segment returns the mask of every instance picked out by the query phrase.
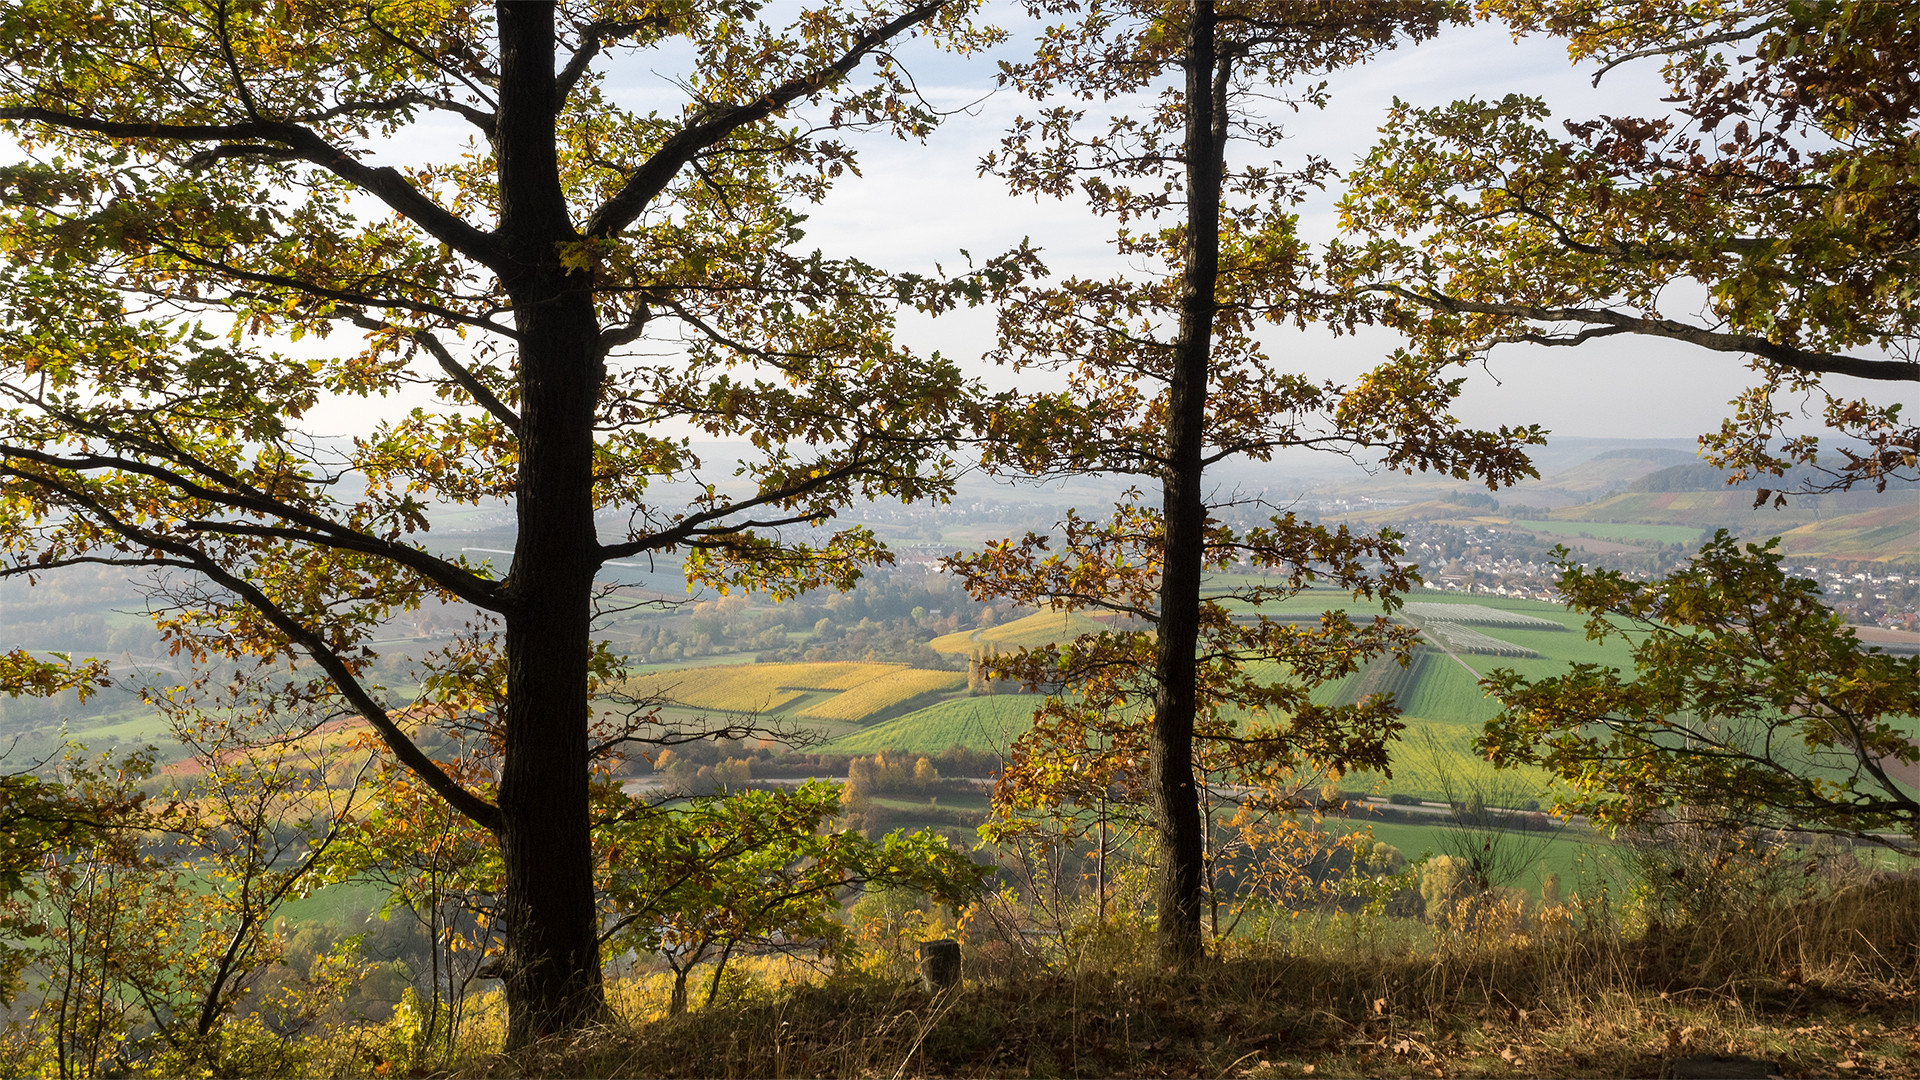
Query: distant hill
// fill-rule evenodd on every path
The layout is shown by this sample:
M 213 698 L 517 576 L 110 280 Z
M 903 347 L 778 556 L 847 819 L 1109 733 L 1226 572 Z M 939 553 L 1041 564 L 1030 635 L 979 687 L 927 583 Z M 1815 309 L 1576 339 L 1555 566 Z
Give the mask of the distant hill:
M 1540 485 L 1573 495 L 1593 496 L 1612 492 L 1642 481 L 1645 477 L 1702 465 L 1694 454 L 1671 449 L 1654 447 L 1634 447 L 1608 451 L 1579 464 L 1549 473 L 1544 472 Z M 1525 502 L 1524 491 L 1517 488 L 1512 499 Z
M 1550 516 L 1555 521 L 1625 523 L 1682 526 L 1703 531 L 1722 528 L 1753 541 L 1780 534 L 1784 550 L 1793 555 L 1920 565 L 1920 499 L 1915 499 L 1911 489 L 1879 496 L 1858 492 L 1796 498 L 1783 507 L 1753 506 L 1753 492 L 1724 487 L 1711 491 L 1628 492 L 1584 505 L 1555 509 Z
M 1634 480 L 1625 490 L 1637 493 L 1755 491 L 1762 489 L 1790 492 L 1817 489 L 1832 480 L 1829 476 L 1810 468 L 1796 468 L 1782 476 L 1751 477 L 1733 484 L 1728 483 L 1728 474 L 1706 463 L 1696 461 L 1659 470 Z M 1884 494 L 1864 485 L 1851 491 L 1831 493 L 1824 506 L 1830 509 L 1865 509 L 1885 505 L 1892 499 L 1903 495 L 1910 500 L 1920 496 L 1920 491 L 1912 480 L 1891 480 Z
M 1619 492 L 1646 475 L 1698 461 L 1694 453 L 1664 445 L 1616 445 L 1603 449 L 1609 441 L 1576 439 L 1564 446 L 1557 440 L 1547 448 L 1536 448 L 1532 455 L 1541 478 L 1527 480 L 1492 495 L 1501 504 L 1553 508 L 1588 502 L 1601 495 Z M 1484 510 L 1457 505 L 1458 500 L 1484 498 L 1489 494 L 1483 484 L 1423 474 L 1385 473 L 1319 487 L 1315 493 L 1324 496 L 1358 495 L 1412 504 L 1394 509 L 1413 512 L 1406 520 L 1452 517 L 1466 518 Z M 1355 520 L 1372 520 L 1356 514 Z
M 1905 564 L 1920 563 L 1920 504 L 1909 502 L 1903 505 L 1888 506 L 1832 518 L 1790 530 L 1781 535 L 1781 549 L 1791 555 L 1865 560 Z

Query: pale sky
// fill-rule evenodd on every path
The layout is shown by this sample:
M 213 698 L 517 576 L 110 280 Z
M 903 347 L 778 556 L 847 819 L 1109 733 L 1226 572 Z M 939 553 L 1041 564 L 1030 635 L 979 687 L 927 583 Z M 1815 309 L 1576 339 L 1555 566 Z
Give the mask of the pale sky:
M 1011 197 L 997 178 L 977 176 L 977 161 L 996 144 L 1012 116 L 1035 109 L 1032 100 L 1005 90 L 947 122 L 924 146 L 874 141 L 863 149 L 863 177 L 845 182 L 812 214 L 810 239 L 830 252 L 847 252 L 895 269 L 929 270 L 935 261 L 953 267 L 960 247 L 981 257 L 1032 237 L 1056 273 L 1113 274 L 1121 269 L 1106 244 L 1112 224 L 1092 217 L 1076 202 Z M 1474 372 L 1458 413 L 1478 424 L 1539 422 L 1559 434 L 1601 437 L 1691 437 L 1716 427 L 1747 374 L 1738 357 L 1650 339 L 1619 338 L 1570 349 L 1512 346 L 1495 354 L 1489 372 Z M 1655 63 L 1618 67 L 1595 89 L 1589 69 L 1575 70 L 1560 44 L 1540 38 L 1517 42 L 1496 26 L 1451 29 L 1433 41 L 1397 50 L 1380 61 L 1332 79 L 1333 100 L 1325 112 L 1303 112 L 1287 120 L 1290 140 L 1345 167 L 1369 149 L 1393 97 L 1428 106 L 1470 96 L 1497 98 L 1513 92 L 1543 97 L 1559 118 L 1665 113 Z M 1324 334 L 1295 333 L 1273 339 L 1276 360 L 1297 349 L 1299 369 L 1339 381 L 1373 363 L 1398 341 L 1384 333 L 1340 340 Z M 919 67 L 928 97 L 948 108 L 974 101 L 992 90 L 993 56 Z M 965 315 L 914 328 L 908 340 L 957 358 L 977 356 L 992 342 L 990 318 Z M 1302 208 L 1304 231 L 1325 240 L 1336 230 L 1330 197 Z M 1834 378 L 1832 385 L 1890 400 L 1887 386 Z M 1011 56 L 1024 44 L 1018 37 L 1001 52 Z M 1916 392 L 1902 387 L 1911 412 Z M 1674 303 L 1671 313 L 1684 318 L 1686 306 Z M 1241 143 L 1228 153 L 1257 152 Z
M 923 146 L 877 137 L 857 138 L 863 176 L 844 178 L 823 204 L 810 209 L 809 241 L 830 256 L 854 256 L 892 270 L 931 272 L 935 263 L 961 266 L 960 248 L 982 258 L 1031 238 L 1056 273 L 1107 276 L 1124 271 L 1107 246 L 1112 224 L 1087 214 L 1080 203 L 1009 196 L 1000 180 L 976 174 L 980 156 L 997 143 L 1010 118 L 1036 106 L 1013 91 L 994 92 L 995 59 L 1024 55 L 1035 29 L 1014 6 L 994 2 L 985 17 L 1015 30 L 1013 40 L 991 54 L 957 59 L 913 43 L 900 51 L 928 99 L 947 109 L 978 103 L 947 121 Z M 1488 371 L 1474 371 L 1458 414 L 1474 424 L 1539 422 L 1561 435 L 1648 438 L 1692 437 L 1717 426 L 1747 376 L 1738 358 L 1673 343 L 1623 337 L 1568 350 L 1513 346 L 1495 354 Z M 1542 38 L 1516 42 L 1495 26 L 1450 29 L 1433 41 L 1396 50 L 1381 61 L 1336 75 L 1329 109 L 1290 116 L 1280 159 L 1310 150 L 1345 168 L 1368 148 L 1393 96 L 1428 106 L 1467 96 L 1537 95 L 1561 117 L 1664 113 L 1656 66 L 1645 62 L 1614 70 L 1596 90 L 1589 69 L 1575 70 L 1559 44 Z M 1398 340 L 1384 332 L 1337 340 L 1323 333 L 1281 331 L 1269 342 L 1275 359 L 1292 358 L 1300 371 L 1340 381 L 1378 361 Z M 608 94 L 624 104 L 676 114 L 686 98 L 671 77 L 683 54 L 617 54 L 609 71 Z M 965 311 L 936 321 L 908 317 L 901 338 L 920 351 L 936 350 L 964 364 L 991 345 L 991 314 Z M 371 164 L 397 164 L 452 156 L 469 133 L 463 122 L 427 113 L 402 139 L 381 148 Z M 341 403 L 313 414 L 321 430 L 344 433 L 370 424 L 369 402 Z M 1920 406 L 1920 390 L 1831 378 L 1836 389 Z M 1301 208 L 1304 231 L 1322 240 L 1334 235 L 1331 195 Z M 775 0 L 765 8 L 769 19 L 799 10 L 797 0 Z M 991 382 L 1007 378 L 977 361 L 972 367 Z M 372 407 L 381 413 L 402 403 L 391 398 Z M 1258 151 L 1238 143 L 1228 153 L 1244 156 Z M 1672 304 L 1671 313 L 1685 318 L 1687 305 Z M 313 340 L 292 351 L 326 347 Z

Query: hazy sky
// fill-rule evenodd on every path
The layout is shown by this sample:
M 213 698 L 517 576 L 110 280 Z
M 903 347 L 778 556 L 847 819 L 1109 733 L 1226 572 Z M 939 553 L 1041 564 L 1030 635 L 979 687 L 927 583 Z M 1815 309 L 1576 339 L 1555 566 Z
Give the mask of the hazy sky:
M 874 142 L 862 152 L 863 177 L 843 184 L 811 217 L 811 239 L 830 252 L 845 251 L 896 269 L 928 269 L 936 260 L 953 267 L 960 247 L 980 256 L 1032 238 L 1056 271 L 1111 275 L 1119 267 L 1106 244 L 1112 224 L 1089 216 L 1078 202 L 1011 197 L 998 179 L 977 175 L 977 161 L 996 144 L 1011 117 L 1035 109 L 1032 100 L 1006 90 L 947 122 L 924 146 Z M 1747 373 L 1737 357 L 1654 340 L 1623 338 L 1567 349 L 1513 346 L 1495 354 L 1489 372 L 1475 372 L 1459 414 L 1475 423 L 1539 422 L 1564 435 L 1647 437 L 1693 436 L 1716 426 Z M 1519 93 L 1543 97 L 1560 117 L 1664 113 L 1656 66 L 1650 62 L 1616 69 L 1595 89 L 1590 69 L 1574 70 L 1560 45 L 1542 38 L 1516 42 L 1498 27 L 1478 26 L 1448 31 L 1434 41 L 1398 50 L 1377 63 L 1336 76 L 1328 110 L 1302 112 L 1287 121 L 1290 141 L 1343 167 L 1367 151 L 1394 96 L 1418 104 Z M 1275 358 L 1294 357 L 1299 369 L 1339 380 L 1371 364 L 1397 342 L 1386 333 L 1339 341 L 1323 334 L 1287 333 L 1273 338 Z M 916 67 L 930 98 L 948 108 L 975 101 L 992 90 L 993 56 Z M 978 356 L 990 342 L 990 319 L 974 315 L 914 328 L 911 341 L 956 357 Z M 1335 233 L 1331 196 L 1302 208 L 1304 231 L 1324 239 Z M 1835 378 L 1833 385 L 1869 391 L 1887 401 L 1887 389 Z M 1000 53 L 1009 56 L 1031 39 L 1022 33 Z M 1668 310 L 1683 318 L 1688 305 L 1675 302 Z M 1257 152 L 1241 143 L 1228 153 Z
M 1056 272 L 1106 276 L 1123 271 L 1107 245 L 1112 223 L 1088 215 L 1079 202 L 1011 197 L 998 179 L 978 176 L 977 163 L 998 141 L 1011 118 L 1036 106 L 1015 91 L 994 92 L 995 59 L 1024 55 L 1035 29 L 1013 5 L 994 3 L 985 18 L 1014 29 L 1013 40 L 991 54 L 957 59 L 913 43 L 901 51 L 927 97 L 944 108 L 972 107 L 948 120 L 923 146 L 874 137 L 857 139 L 863 176 L 846 178 L 811 214 L 809 241 L 831 256 L 852 255 L 893 270 L 931 272 L 935 263 L 958 266 L 962 247 L 984 257 L 1031 238 Z M 1568 350 L 1513 346 L 1496 353 L 1488 369 L 1473 372 L 1459 414 L 1475 424 L 1539 422 L 1559 434 L 1607 437 L 1690 437 L 1715 427 L 1747 376 L 1738 358 L 1671 343 L 1623 337 Z M 1645 62 L 1615 70 L 1596 90 L 1589 70 L 1574 70 L 1560 45 L 1545 38 L 1516 42 L 1495 26 L 1462 27 L 1333 78 L 1330 108 L 1291 116 L 1279 161 L 1312 151 L 1344 168 L 1367 150 L 1394 96 L 1419 104 L 1518 93 L 1541 96 L 1563 117 L 1663 113 L 1655 64 Z M 1373 364 L 1398 341 L 1382 332 L 1343 340 L 1321 333 L 1276 331 L 1269 344 L 1276 359 L 1316 376 L 1342 380 Z M 621 53 L 612 58 L 607 89 L 621 103 L 677 115 L 686 98 L 672 76 L 683 55 Z M 974 311 L 932 321 L 908 318 L 901 337 L 911 345 L 965 362 L 991 345 L 991 315 Z M 380 148 L 374 165 L 450 157 L 469 136 L 463 122 L 427 114 L 403 138 Z M 356 430 L 400 400 L 323 406 L 312 416 L 321 429 Z M 1335 230 L 1331 194 L 1301 207 L 1304 232 L 1327 239 Z M 1920 393 L 1834 377 L 1832 387 L 1917 406 Z M 777 20 L 800 9 L 797 0 L 772 0 L 764 14 Z M 1668 311 L 1684 319 L 1690 305 L 1670 302 Z M 975 364 L 991 382 L 1006 376 Z M 292 351 L 327 347 L 311 339 Z M 0 158 L 13 158 L 18 150 L 6 144 Z M 1258 152 L 1237 143 L 1229 154 Z
M 944 109 L 960 109 L 923 145 L 856 136 L 863 176 L 846 178 L 810 214 L 808 241 L 832 256 L 849 255 L 898 271 L 931 272 L 936 263 L 956 268 L 963 248 L 982 258 L 1031 237 L 1055 272 L 1106 276 L 1122 271 L 1108 244 L 1112 224 L 1087 214 L 1080 203 L 1010 196 L 998 179 L 978 175 L 978 161 L 997 143 L 1011 118 L 1036 107 L 1029 98 L 994 88 L 995 60 L 1025 54 L 1036 28 L 1015 6 L 993 2 L 985 18 L 1014 30 L 1012 41 L 989 54 L 956 59 L 914 42 L 899 51 L 927 98 Z M 1691 437 L 1716 427 L 1748 375 L 1737 357 L 1655 340 L 1623 337 L 1566 350 L 1509 345 L 1472 374 L 1458 414 L 1474 424 L 1541 423 L 1558 434 L 1597 437 Z M 1457 28 L 1334 78 L 1330 107 L 1291 116 L 1279 161 L 1312 151 L 1345 168 L 1368 149 L 1395 95 L 1416 105 L 1518 93 L 1543 97 L 1560 118 L 1665 113 L 1655 63 L 1616 68 L 1596 89 L 1589 69 L 1574 69 L 1560 44 L 1543 38 L 1516 41 L 1496 26 Z M 1337 340 L 1324 333 L 1276 331 L 1270 342 L 1273 356 L 1318 377 L 1343 380 L 1373 364 L 1399 341 L 1384 332 Z M 687 98 L 673 77 L 685 53 L 619 54 L 608 66 L 608 95 L 626 106 L 677 114 Z M 901 338 L 922 352 L 936 349 L 960 362 L 979 357 L 992 341 L 991 315 L 964 311 L 938 320 L 906 318 Z M 381 153 L 381 164 L 442 157 L 469 136 L 461 121 L 428 117 Z M 1333 193 L 1302 207 L 1303 230 L 1319 240 L 1334 236 Z M 1913 388 L 1891 389 L 1835 378 L 1833 387 L 1914 402 Z M 794 0 L 774 0 L 764 17 L 777 20 L 800 8 Z M 1667 311 L 1684 319 L 1691 305 L 1671 296 Z M 322 409 L 317 416 L 352 428 L 349 417 Z M 984 378 L 1005 382 L 1005 374 L 976 364 Z M 1240 143 L 1229 154 L 1258 152 Z

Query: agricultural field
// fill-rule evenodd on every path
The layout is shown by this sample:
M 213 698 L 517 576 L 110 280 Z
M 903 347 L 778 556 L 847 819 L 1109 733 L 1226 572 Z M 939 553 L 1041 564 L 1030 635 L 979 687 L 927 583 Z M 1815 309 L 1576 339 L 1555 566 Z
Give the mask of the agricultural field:
M 1493 608 L 1478 603 L 1444 603 L 1428 601 L 1409 601 L 1402 607 L 1402 614 L 1416 618 L 1442 619 L 1451 623 L 1552 630 L 1562 628 L 1560 623 L 1524 613 Z
M 1429 719 L 1408 713 L 1402 740 L 1391 748 L 1391 775 L 1357 771 L 1339 778 L 1341 788 L 1380 796 L 1403 795 L 1434 801 L 1447 801 L 1449 789 L 1455 798 L 1464 798 L 1469 791 L 1479 790 L 1487 803 L 1497 805 L 1520 804 L 1532 798 L 1547 803 L 1552 780 L 1538 769 L 1498 770 L 1472 750 L 1472 741 L 1483 728 L 1479 721 Z
M 1886 507 L 1833 517 L 1820 522 L 1791 529 L 1781 534 L 1781 550 L 1789 555 L 1863 559 L 1882 562 L 1912 563 L 1920 560 L 1920 502 L 1900 506 Z
M 1570 660 L 1627 665 L 1626 643 L 1587 641 L 1582 618 L 1549 603 L 1493 597 L 1421 593 L 1414 611 L 1426 626 L 1445 625 L 1457 636 L 1468 619 L 1489 627 L 1504 651 L 1528 655 L 1492 656 L 1422 647 L 1406 669 L 1387 658 L 1357 674 L 1316 688 L 1312 699 L 1323 704 L 1349 704 L 1368 693 L 1392 693 L 1403 709 L 1409 729 L 1394 753 L 1392 776 L 1355 774 L 1340 781 L 1348 789 L 1440 799 L 1448 789 L 1511 793 L 1515 802 L 1545 794 L 1548 777 L 1533 771 L 1496 773 L 1470 746 L 1473 739 L 1499 708 L 1477 685 L 1480 676 L 1502 667 L 1536 678 L 1561 672 Z M 759 710 L 818 731 L 829 740 L 819 750 L 863 754 L 886 750 L 933 754 L 956 744 L 989 751 L 1003 750 L 1018 737 L 1043 697 L 1023 694 L 960 696 L 966 681 L 960 673 L 872 663 L 812 663 L 714 666 L 638 676 L 633 682 L 666 691 L 686 708 Z M 1044 611 L 982 631 L 964 631 L 934 641 L 949 653 L 996 645 L 1038 645 L 1101 626 L 1095 619 Z M 1276 613 L 1307 615 L 1355 605 L 1347 593 L 1316 589 L 1274 606 Z M 957 696 L 913 707 L 946 692 Z
M 1035 709 L 1044 701 L 1043 695 L 1003 694 L 953 699 L 835 738 L 818 749 L 826 753 L 870 753 L 882 750 L 899 750 L 915 753 L 935 753 L 957 744 L 972 748 L 994 751 L 1005 749 L 1026 728 Z
M 1376 658 L 1355 675 L 1318 688 L 1314 696 L 1317 703 L 1351 705 L 1368 696 L 1392 694 L 1397 701 L 1404 702 L 1412 689 L 1422 681 L 1426 664 L 1431 661 L 1430 650 L 1417 649 L 1404 667 L 1397 658 L 1389 656 Z M 1324 692 L 1335 687 L 1334 693 Z
M 1464 625 L 1440 619 L 1430 619 L 1421 626 L 1423 635 L 1453 653 L 1466 653 L 1508 658 L 1528 658 L 1539 656 L 1534 650 L 1492 637 Z
M 1502 841 L 1519 845 L 1518 851 L 1538 851 L 1538 859 L 1526 877 L 1511 886 L 1527 890 L 1537 901 L 1541 891 L 1541 879 L 1550 872 L 1559 874 L 1563 896 L 1576 892 L 1589 896 L 1604 888 L 1616 896 L 1624 895 L 1629 876 L 1616 847 L 1589 832 L 1571 828 L 1548 839 L 1521 833 L 1501 833 Z M 1369 830 L 1376 841 L 1383 841 L 1399 849 L 1410 860 L 1417 860 L 1424 854 L 1445 854 L 1452 825 L 1438 823 L 1431 825 L 1366 820 L 1363 816 L 1350 819 L 1332 818 L 1322 823 L 1322 830 L 1336 834 L 1363 828 Z
M 735 664 L 645 673 L 628 679 L 627 691 L 635 695 L 657 697 L 675 706 L 745 714 L 773 714 L 811 692 L 840 693 L 906 669 L 897 664 L 859 663 Z
M 1068 640 L 1086 633 L 1097 633 L 1108 628 L 1107 624 L 1075 612 L 1042 611 L 983 630 L 961 631 L 935 638 L 929 644 L 935 652 L 954 655 L 969 655 L 978 650 L 993 652 L 1028 647 L 1038 647 L 1055 642 Z
M 904 668 L 897 668 L 876 678 L 862 682 L 831 697 L 800 710 L 796 715 L 805 718 L 858 722 L 894 711 L 918 699 L 946 691 L 958 690 L 966 686 L 967 676 L 957 672 Z
M 1433 649 L 1421 649 L 1418 653 L 1416 676 L 1407 689 L 1396 696 L 1405 715 L 1433 722 L 1458 722 L 1479 725 L 1499 711 L 1497 705 L 1485 696 L 1478 684 L 1479 672 L 1470 669 L 1459 660 Z
M 1920 504 L 1909 498 L 1898 500 L 1893 505 L 1865 508 L 1832 495 L 1796 499 L 1786 507 L 1753 507 L 1750 493 L 1742 491 L 1708 492 L 1627 493 L 1586 505 L 1554 510 L 1550 521 L 1515 521 L 1514 527 L 1561 535 L 1582 535 L 1612 539 L 1694 543 L 1715 528 L 1724 528 L 1754 542 L 1775 535 L 1782 535 L 1782 551 L 1794 556 L 1912 564 L 1920 562 Z
M 1611 524 L 1663 525 L 1701 530 L 1736 522 L 1772 533 L 1820 519 L 1824 514 L 1843 513 L 1830 496 L 1818 499 L 1798 500 L 1784 507 L 1753 508 L 1753 493 L 1729 489 L 1704 492 L 1635 492 L 1616 495 L 1591 503 L 1551 510 L 1549 520 L 1567 523 L 1580 531 L 1606 527 Z

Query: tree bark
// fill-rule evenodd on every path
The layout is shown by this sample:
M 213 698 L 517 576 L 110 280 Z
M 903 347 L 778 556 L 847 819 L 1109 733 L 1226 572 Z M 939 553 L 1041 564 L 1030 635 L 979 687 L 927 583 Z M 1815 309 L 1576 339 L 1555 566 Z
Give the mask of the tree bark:
M 592 585 L 600 558 L 592 505 L 593 418 L 604 363 L 589 274 L 562 266 L 560 245 L 577 240 L 557 168 L 554 94 L 554 10 L 550 4 L 502 2 L 496 6 L 502 62 L 496 148 L 501 211 L 499 233 L 511 263 L 503 276 L 519 333 L 521 397 L 516 546 L 506 587 L 507 692 L 498 831 L 506 877 L 501 906 L 509 1049 L 596 1022 L 605 1014 L 596 920 L 588 795 L 588 679 Z
M 1164 547 L 1156 659 L 1156 692 L 1149 781 L 1154 801 L 1160 865 L 1156 940 L 1161 961 L 1171 967 L 1188 967 L 1203 956 L 1201 924 L 1204 851 L 1193 767 L 1193 743 L 1197 709 L 1196 661 L 1207 512 L 1202 493 L 1207 396 L 1218 262 L 1224 111 L 1216 100 L 1216 78 L 1215 17 L 1210 0 L 1192 0 L 1185 61 L 1187 218 L 1179 329 L 1170 371 L 1166 463 L 1163 468 Z

